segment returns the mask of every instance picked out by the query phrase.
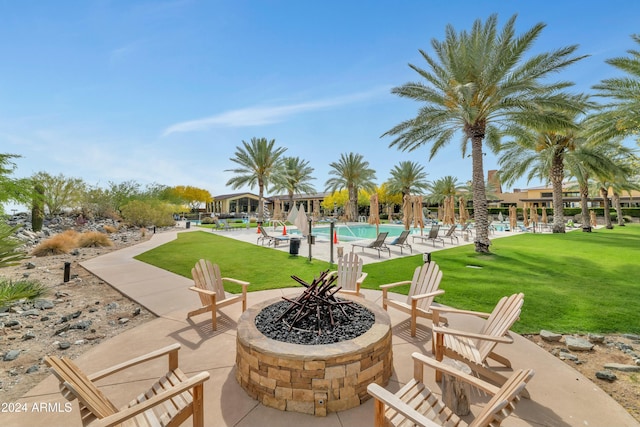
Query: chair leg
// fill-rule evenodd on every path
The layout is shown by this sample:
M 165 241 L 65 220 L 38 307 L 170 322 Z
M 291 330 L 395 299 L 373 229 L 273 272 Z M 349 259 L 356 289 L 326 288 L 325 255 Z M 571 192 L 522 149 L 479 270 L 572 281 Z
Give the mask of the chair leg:
M 438 361 L 442 361 L 444 356 L 444 350 L 443 352 L 444 342 L 443 344 L 444 338 L 443 334 L 438 333 L 434 333 L 435 336 L 432 337 L 433 343 L 433 348 L 436 360 Z M 436 382 L 440 382 L 442 379 L 442 372 L 436 369 L 435 374 L 435 378 Z
M 193 423 L 193 427 L 204 427 L 204 416 L 203 393 L 203 384 L 199 384 L 193 388 L 193 404 L 192 402 L 193 412 L 192 417 Z
M 385 404 L 381 400 L 375 399 L 374 406 L 374 427 L 385 427 L 386 423 L 385 422 Z

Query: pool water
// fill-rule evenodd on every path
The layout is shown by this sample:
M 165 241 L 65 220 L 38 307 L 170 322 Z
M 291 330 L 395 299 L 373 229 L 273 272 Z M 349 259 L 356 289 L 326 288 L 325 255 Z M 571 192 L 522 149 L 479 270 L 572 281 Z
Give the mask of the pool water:
M 359 225 L 339 225 L 341 224 L 335 226 L 335 231 L 337 232 L 338 240 L 345 241 L 351 241 L 367 239 L 374 239 L 377 237 L 376 226 L 367 224 Z M 379 232 L 389 232 L 387 239 L 399 236 L 404 229 L 403 225 L 388 225 L 379 225 Z M 326 226 L 318 226 L 313 228 L 312 233 L 322 239 L 329 239 L 334 236 L 330 236 L 330 227 Z M 417 233 L 421 233 L 419 229 L 412 230 L 412 234 Z M 428 228 L 425 228 L 423 232 L 428 233 Z

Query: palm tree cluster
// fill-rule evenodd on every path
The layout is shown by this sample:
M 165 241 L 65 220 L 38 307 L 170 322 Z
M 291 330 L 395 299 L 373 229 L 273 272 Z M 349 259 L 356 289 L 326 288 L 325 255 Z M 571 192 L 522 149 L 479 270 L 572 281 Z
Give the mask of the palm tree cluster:
M 627 73 L 629 77 L 603 80 L 601 84 L 594 86 L 598 96 L 613 100 L 601 107 L 590 100 L 588 96 L 569 92 L 572 82 L 550 80 L 549 76 L 583 59 L 585 55 L 576 55 L 577 45 L 560 48 L 551 52 L 527 55 L 546 25 L 539 23 L 519 36 L 515 34 L 516 16 L 511 17 L 502 29 L 498 28 L 497 15 L 492 15 L 484 22 L 476 20 L 470 32 L 456 31 L 451 25 L 447 26 L 444 41 L 432 40 L 433 56 L 420 49 L 420 53 L 426 64 L 425 68 L 409 64 L 422 80 L 403 84 L 391 90 L 393 94 L 422 103 L 416 116 L 402 122 L 383 134 L 394 138 L 389 145 L 404 151 L 412 151 L 430 143 L 430 160 L 457 135 L 462 135 L 462 155 L 466 156 L 470 146 L 474 216 L 477 231 L 475 245 L 477 252 L 489 252 L 487 195 L 483 169 L 484 143 L 495 154 L 500 154 L 501 178 L 507 185 L 522 177 L 546 179 L 553 184 L 554 232 L 564 232 L 562 192 L 563 180 L 573 178 L 577 180 L 581 193 L 586 192 L 582 205 L 584 231 L 590 230 L 587 201 L 589 181 L 600 181 L 599 190 L 605 200 L 607 188 L 617 188 L 619 192 L 637 188 L 637 169 L 632 166 L 637 160 L 633 151 L 625 147 L 620 138 L 640 131 L 640 52 L 629 50 L 630 58 L 615 58 L 606 62 Z M 633 40 L 640 43 L 640 36 L 634 35 Z
M 620 207 L 620 195 L 638 188 L 638 159 L 622 138 L 640 132 L 640 51 L 628 50 L 629 57 L 609 59 L 607 63 L 626 73 L 626 77 L 606 79 L 594 86 L 595 95 L 610 101 L 600 106 L 589 96 L 570 92 L 573 82 L 551 80 L 551 76 L 586 57 L 577 53 L 577 45 L 562 47 L 550 52 L 530 54 L 531 49 L 545 27 L 541 22 L 518 36 L 515 30 L 516 16 L 511 17 L 500 30 L 497 15 L 491 15 L 486 21 L 476 20 L 470 31 L 456 31 L 450 24 L 446 28 L 444 41 L 431 40 L 432 54 L 419 50 L 426 67 L 409 64 L 422 80 L 406 83 L 392 89 L 392 93 L 422 103 L 417 115 L 400 123 L 383 134 L 393 138 L 388 146 L 409 152 L 430 144 L 430 160 L 456 136 L 461 136 L 461 154 L 472 159 L 472 178 L 468 192 L 451 176 L 429 182 L 423 165 L 410 161 L 402 161 L 391 170 L 389 179 L 380 189 L 375 185 L 376 173 L 360 153 L 343 153 L 338 161 L 330 163 L 330 177 L 325 184 L 325 191 L 347 190 L 348 198 L 345 214 L 347 220 L 356 220 L 358 213 L 357 204 L 359 191 L 404 195 L 427 192 L 427 202 L 440 205 L 446 196 L 472 194 L 476 232 L 475 245 L 476 252 L 488 252 L 490 244 L 488 210 L 489 183 L 485 182 L 483 159 L 485 148 L 499 155 L 500 180 L 508 185 L 521 178 L 547 180 L 553 187 L 553 232 L 565 233 L 563 210 L 563 183 L 568 179 L 576 182 L 581 198 L 583 231 L 591 231 L 588 198 L 594 191 L 605 200 L 605 222 L 610 226 L 607 192 L 611 191 L 620 226 L 624 224 Z M 276 191 L 286 192 L 292 205 L 293 195 L 315 191 L 311 183 L 313 170 L 304 159 L 284 156 L 285 148 L 275 147 L 275 140 L 254 137 L 250 143 L 243 142 L 231 160 L 240 167 L 229 170 L 237 175 L 226 183 L 234 188 L 259 186 L 259 219 L 263 219 L 263 191 L 271 184 Z M 640 36 L 632 35 L 633 40 L 640 44 Z

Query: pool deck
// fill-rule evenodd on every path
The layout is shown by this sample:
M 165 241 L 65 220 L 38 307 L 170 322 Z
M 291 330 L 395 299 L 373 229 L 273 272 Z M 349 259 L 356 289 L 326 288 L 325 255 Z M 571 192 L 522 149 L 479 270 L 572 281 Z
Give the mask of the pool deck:
M 180 365 L 188 375 L 203 371 L 210 373 L 210 380 L 205 383 L 205 425 L 213 427 L 291 426 L 302 427 L 356 427 L 373 425 L 374 407 L 371 399 L 356 408 L 319 417 L 292 412 L 284 412 L 263 406 L 249 397 L 235 380 L 236 321 L 241 313 L 240 304 L 224 307 L 218 318 L 218 331 L 212 331 L 210 317 L 204 314 L 187 320 L 186 313 L 199 305 L 198 297 L 187 291 L 191 280 L 135 260 L 134 256 L 175 239 L 180 230 L 155 234 L 149 241 L 86 261 L 81 264 L 114 287 L 154 312 L 158 318 L 96 345 L 79 357 L 75 362 L 87 372 L 93 372 L 176 342 L 181 344 Z M 499 351 L 511 360 L 515 368 L 533 368 L 536 373 L 528 386 L 532 399 L 522 399 L 512 415 L 503 422 L 502 426 L 609 426 L 628 427 L 640 425 L 621 406 L 584 376 L 530 341 L 513 333 L 515 343 L 499 347 Z M 17 401 L 26 405 L 27 411 L 20 413 L 0 413 L 0 426 L 73 427 L 82 425 L 75 401 L 70 412 L 52 410 L 59 404 L 64 408 L 64 401 L 54 376 L 50 376 Z M 411 352 L 418 352 L 431 355 L 431 334 L 428 321 L 420 319 L 416 338 L 410 337 L 408 317 L 396 310 L 389 310 L 393 333 L 393 374 L 387 389 L 394 391 L 412 378 Z M 122 372 L 100 382 L 101 388 L 117 406 L 123 405 L 160 375 L 166 367 L 166 360 L 140 365 L 128 373 Z M 269 299 L 300 292 L 299 288 L 262 291 L 249 294 L 249 306 Z M 475 317 L 450 316 L 449 321 L 453 327 L 478 328 L 482 320 Z M 257 237 L 254 230 L 223 232 L 228 237 L 255 243 Z M 426 385 L 439 394 L 440 386 L 434 382 L 433 373 L 427 368 L 424 379 Z M 472 395 L 472 412 L 476 414 L 487 400 L 485 396 Z M 380 304 L 381 292 L 373 290 L 364 290 L 366 300 Z M 328 256 L 328 245 L 317 243 L 312 250 L 314 256 Z M 365 261 L 378 262 L 377 252 L 367 251 Z M 415 252 L 426 252 L 432 249 L 432 245 L 417 245 Z M 33 408 L 43 404 L 50 410 L 46 413 L 37 412 Z M 399 251 L 392 250 L 392 257 L 400 256 Z M 473 415 L 464 418 L 469 422 Z M 189 419 L 184 425 L 192 425 Z

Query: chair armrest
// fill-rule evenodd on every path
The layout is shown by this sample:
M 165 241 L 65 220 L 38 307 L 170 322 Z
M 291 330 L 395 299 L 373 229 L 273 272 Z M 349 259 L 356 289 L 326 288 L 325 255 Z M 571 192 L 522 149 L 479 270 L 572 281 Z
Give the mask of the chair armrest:
M 151 360 L 173 353 L 176 355 L 181 346 L 177 343 L 165 347 L 154 351 L 127 361 L 99 371 L 87 376 L 91 381 L 95 381 L 125 369 L 145 362 Z
M 382 402 L 399 413 L 400 413 L 417 425 L 427 427 L 441 427 L 441 425 L 437 424 L 426 417 L 409 406 L 396 396 L 379 385 L 375 383 L 370 383 L 367 388 L 368 393 L 378 400 Z
M 199 288 L 194 286 L 193 286 L 188 288 L 191 290 L 211 296 L 215 296 L 217 292 Z
M 410 281 L 399 281 L 401 282 L 396 282 L 388 284 L 380 285 L 379 288 L 382 289 L 386 289 L 399 286 L 402 285 L 409 284 L 412 282 Z
M 500 389 L 492 384 L 486 382 L 472 375 L 467 374 L 449 365 L 443 363 L 415 351 L 412 355 L 413 359 L 436 370 L 455 377 L 462 380 L 471 385 L 493 396 L 498 393 Z
M 245 286 L 250 285 L 250 282 L 248 282 L 236 279 L 223 277 L 222 280 L 224 281 L 228 281 L 236 284 Z
M 441 289 L 438 290 L 433 292 L 423 294 L 419 294 L 411 296 L 412 301 L 413 300 L 418 300 L 426 298 L 431 297 L 437 296 L 445 293 L 445 291 Z
M 209 372 L 202 372 L 180 383 L 153 397 L 131 407 L 123 409 L 117 413 L 98 420 L 90 424 L 93 427 L 107 427 L 119 425 L 124 421 L 155 407 L 162 402 L 170 399 L 203 383 L 209 379 Z
M 440 312 L 458 314 L 473 315 L 485 318 L 488 318 L 491 314 L 492 313 L 479 312 L 466 310 L 462 310 L 454 308 L 442 306 L 438 306 L 440 307 L 432 307 L 432 311 L 436 311 Z
M 508 344 L 513 343 L 513 339 L 510 335 L 500 337 L 496 336 L 486 335 L 458 330 L 446 328 L 442 328 L 434 325 L 432 329 L 434 333 L 440 333 L 442 334 L 458 336 L 495 342 L 500 343 L 506 343 Z
M 368 275 L 368 273 L 364 273 L 364 271 L 358 279 L 357 278 L 357 283 L 360 284 L 365 280 Z

